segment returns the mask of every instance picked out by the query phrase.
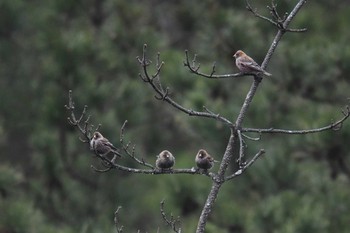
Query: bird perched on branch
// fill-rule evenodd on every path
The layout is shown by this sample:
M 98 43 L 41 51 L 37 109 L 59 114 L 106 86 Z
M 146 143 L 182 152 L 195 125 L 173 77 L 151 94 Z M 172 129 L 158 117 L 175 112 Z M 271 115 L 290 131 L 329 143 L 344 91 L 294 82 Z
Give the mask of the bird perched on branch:
M 167 150 L 163 150 L 159 155 L 157 155 L 156 163 L 156 167 L 162 169 L 169 169 L 173 167 L 175 163 L 175 158 L 172 154 L 172 153 Z
M 202 149 L 200 149 L 197 154 L 195 160 L 197 167 L 201 169 L 208 170 L 212 168 L 214 164 L 214 162 L 216 162 L 213 157 L 211 157 L 206 150 Z
M 106 156 L 107 154 L 112 153 L 114 156 L 112 160 L 113 162 L 117 156 L 121 157 L 119 150 L 115 147 L 114 147 L 112 143 L 110 143 L 108 139 L 102 136 L 102 134 L 96 131 L 97 132 L 94 132 L 93 136 L 90 142 L 90 149 L 94 151 L 96 153 L 102 156 Z
M 246 73 L 262 73 L 267 76 L 271 76 L 271 74 L 262 69 L 252 58 L 245 54 L 242 50 L 238 50 L 233 56 L 236 60 L 236 65 L 241 72 Z

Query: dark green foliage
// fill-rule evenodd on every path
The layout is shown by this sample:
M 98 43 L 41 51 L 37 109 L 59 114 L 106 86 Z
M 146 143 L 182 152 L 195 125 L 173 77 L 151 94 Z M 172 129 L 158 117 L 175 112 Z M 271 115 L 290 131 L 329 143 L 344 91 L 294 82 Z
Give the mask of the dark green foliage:
M 235 50 L 242 49 L 261 63 L 276 31 L 268 22 L 259 20 L 245 10 L 245 1 L 139 1 L 135 0 L 41 1 L 1 0 L 0 5 L 0 148 L 0 232 L 33 233 L 114 232 L 113 213 L 120 204 L 120 220 L 126 232 L 156 232 L 159 225 L 161 232 L 170 232 L 159 214 L 160 200 L 165 199 L 166 212 L 182 218 L 183 232 L 194 232 L 200 212 L 210 188 L 210 178 L 184 175 L 149 176 L 113 171 L 101 174 L 91 171 L 90 164 L 101 165 L 88 149 L 88 145 L 80 142 L 77 133 L 67 122 L 67 113 L 64 107 L 68 99 L 68 90 L 72 88 L 77 113 L 87 104 L 94 125 L 102 124 L 101 132 L 119 147 L 120 126 L 128 119 L 125 140 L 136 143 L 136 155 L 153 164 L 158 153 L 164 149 L 170 150 L 176 158 L 176 168 L 190 168 L 195 166 L 194 158 L 199 148 L 204 148 L 217 160 L 221 159 L 229 134 L 226 128 L 213 120 L 189 117 L 153 97 L 155 93 L 138 78 L 139 68 L 136 57 L 142 54 L 142 44 L 148 44 L 148 54 L 155 65 L 158 50 L 165 63 L 161 76 L 162 82 L 170 88 L 170 95 L 187 108 L 201 111 L 203 106 L 231 120 L 235 119 L 251 83 L 251 78 L 210 80 L 192 75 L 183 65 L 184 50 L 188 48 L 191 58 L 196 52 L 203 72 L 209 72 L 215 60 L 217 74 L 236 72 L 232 56 Z M 257 142 L 247 140 L 247 156 L 251 156 L 263 147 L 267 153 L 243 175 L 223 186 L 205 232 L 269 232 L 348 232 L 348 222 L 350 218 L 350 165 L 349 156 L 350 124 L 346 121 L 341 131 L 299 136 L 265 135 Z M 296 28 L 309 28 L 306 34 L 286 34 L 266 70 L 274 75 L 264 80 L 244 121 L 244 127 L 268 128 L 305 129 L 324 126 L 341 117 L 340 108 L 345 105 L 349 94 L 350 53 L 348 24 L 350 19 L 350 6 L 347 1 L 309 1 L 291 25 Z M 261 14 L 269 16 L 266 6 L 271 1 L 251 1 Z M 291 9 L 296 1 L 278 1 L 278 8 L 282 13 Z M 126 157 L 119 162 L 130 167 L 139 166 Z

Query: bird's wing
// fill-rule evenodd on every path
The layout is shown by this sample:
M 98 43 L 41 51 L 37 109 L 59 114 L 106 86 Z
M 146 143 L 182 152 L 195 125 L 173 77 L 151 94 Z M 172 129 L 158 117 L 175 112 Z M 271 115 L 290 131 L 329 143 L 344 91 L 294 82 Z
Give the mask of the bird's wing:
M 104 144 L 103 145 L 110 147 L 112 149 L 117 150 L 117 149 L 113 144 L 108 141 L 108 139 L 104 138 L 100 141 Z
M 245 67 L 246 67 L 253 70 L 253 71 L 257 71 L 261 72 L 263 71 L 262 69 L 255 61 L 251 60 L 243 60 L 241 63 L 242 66 Z
M 104 138 L 100 141 L 104 144 L 103 145 L 110 147 L 112 150 L 111 152 L 119 156 L 120 158 L 121 156 L 119 149 L 115 147 L 112 143 L 110 143 L 108 139 Z

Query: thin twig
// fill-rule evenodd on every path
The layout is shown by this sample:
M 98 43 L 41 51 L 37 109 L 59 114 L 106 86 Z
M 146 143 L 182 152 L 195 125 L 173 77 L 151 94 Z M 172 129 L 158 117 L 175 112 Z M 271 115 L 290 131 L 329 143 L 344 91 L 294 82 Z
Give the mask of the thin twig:
M 65 107 L 70 113 L 70 115 L 67 119 L 69 123 L 73 126 L 77 128 L 84 137 L 84 139 L 83 139 L 79 137 L 80 140 L 85 143 L 89 143 L 91 139 L 91 134 L 92 134 L 91 130 L 88 126 L 89 124 L 90 116 L 86 117 L 87 109 L 87 105 L 85 105 L 81 114 L 78 118 L 76 117 L 75 112 L 75 106 L 73 101 L 72 90 L 69 90 L 68 99 L 68 105 L 65 105 Z M 85 120 L 84 122 L 84 118 L 86 118 Z
M 178 227 L 176 226 L 179 225 L 181 226 L 181 222 L 180 217 L 174 218 L 172 214 L 170 214 L 170 219 L 167 217 L 164 211 L 164 206 L 165 200 L 163 199 L 160 203 L 160 212 L 163 219 L 166 223 L 169 227 L 170 226 L 173 231 L 177 233 L 181 233 L 181 227 Z
M 261 138 L 261 134 L 259 134 L 259 137 L 253 138 L 255 137 L 251 137 L 247 135 L 242 133 L 242 136 L 250 140 L 255 141 L 259 141 Z
M 225 181 L 231 180 L 232 179 L 242 174 L 243 174 L 243 172 L 253 164 L 259 157 L 265 153 L 265 150 L 263 149 L 261 149 L 252 159 L 241 168 L 237 171 L 231 175 L 226 177 L 225 176 Z
M 305 28 L 297 29 L 293 29 L 289 28 L 284 24 L 287 19 L 288 13 L 285 13 L 283 18 L 280 17 L 277 10 L 277 4 L 275 4 L 272 0 L 272 2 L 271 6 L 267 6 L 268 10 L 269 8 L 270 13 L 274 19 L 269 18 L 262 15 L 258 13 L 256 7 L 254 10 L 252 7 L 248 1 L 249 0 L 246 0 L 246 6 L 247 10 L 251 12 L 254 16 L 264 20 L 270 23 L 275 26 L 280 30 L 284 31 L 285 32 L 294 32 L 298 33 L 302 32 L 306 32 L 308 30 Z
M 271 19 L 261 15 L 258 12 L 257 14 L 257 9 L 255 8 L 254 10 L 248 1 L 246 0 L 246 9 L 251 12 L 254 16 L 262 19 L 278 27 L 278 25 L 275 21 Z
M 100 173 L 104 173 L 109 171 L 113 168 L 112 167 L 108 167 L 105 169 L 99 169 L 92 165 L 90 167 L 96 172 Z
M 135 144 L 132 148 L 130 152 L 129 147 L 131 143 L 132 142 L 128 142 L 126 145 L 124 142 L 124 137 L 126 126 L 128 122 L 127 119 L 123 124 L 120 131 L 120 141 L 122 148 L 126 154 L 138 163 L 144 166 L 148 167 L 152 169 L 155 167 L 145 161 L 142 157 L 142 159 L 138 159 L 135 155 Z
M 118 233 L 122 233 L 123 231 L 123 225 L 119 226 L 119 215 L 118 217 L 119 211 L 119 210 L 123 207 L 119 206 L 118 207 L 114 214 L 114 223 L 116 228 L 116 232 Z
M 129 121 L 125 120 L 120 130 L 120 143 L 123 144 L 124 140 L 124 134 L 126 126 L 126 125 L 128 122 Z

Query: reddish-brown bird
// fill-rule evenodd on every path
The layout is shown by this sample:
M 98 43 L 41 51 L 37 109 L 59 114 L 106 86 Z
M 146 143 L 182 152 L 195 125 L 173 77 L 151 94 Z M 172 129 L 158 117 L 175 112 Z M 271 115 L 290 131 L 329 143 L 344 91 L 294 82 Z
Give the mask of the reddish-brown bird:
M 262 69 L 252 58 L 245 54 L 242 50 L 238 50 L 233 56 L 236 60 L 236 65 L 241 72 L 246 73 L 262 73 L 267 76 L 271 76 L 271 74 Z

